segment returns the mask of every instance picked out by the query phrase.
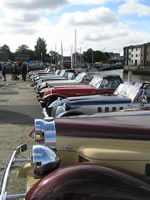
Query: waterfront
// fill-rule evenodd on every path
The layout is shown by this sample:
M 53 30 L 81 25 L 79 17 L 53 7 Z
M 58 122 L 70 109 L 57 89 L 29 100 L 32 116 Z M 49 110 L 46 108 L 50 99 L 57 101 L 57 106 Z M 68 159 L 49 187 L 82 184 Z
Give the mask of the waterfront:
M 127 73 L 123 73 L 123 69 L 118 69 L 120 70 L 114 70 L 104 71 L 100 72 L 100 75 L 120 75 L 120 76 L 124 81 L 128 81 L 128 75 Z M 149 81 L 150 83 L 150 75 L 138 75 L 132 74 L 132 80 L 131 78 L 132 82 L 142 82 Z

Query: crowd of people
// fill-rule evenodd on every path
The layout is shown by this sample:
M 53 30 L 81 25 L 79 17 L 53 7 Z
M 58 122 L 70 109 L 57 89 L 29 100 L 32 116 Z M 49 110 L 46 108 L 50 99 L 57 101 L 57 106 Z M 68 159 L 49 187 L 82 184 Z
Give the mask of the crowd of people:
M 22 77 L 22 80 L 25 81 L 26 81 L 26 76 L 28 71 L 27 66 L 27 64 L 25 63 L 19 63 L 16 62 L 12 63 L 0 63 L 0 73 L 1 71 L 3 81 L 7 81 L 7 79 L 6 75 L 9 70 L 9 73 L 11 73 L 11 79 L 14 80 L 19 80 L 19 77 L 18 77 L 21 73 Z

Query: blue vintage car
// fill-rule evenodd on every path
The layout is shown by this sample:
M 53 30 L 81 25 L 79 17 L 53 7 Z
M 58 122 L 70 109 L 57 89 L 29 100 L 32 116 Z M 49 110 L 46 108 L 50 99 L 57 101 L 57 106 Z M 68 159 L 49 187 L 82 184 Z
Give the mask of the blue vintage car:
M 57 118 L 68 116 L 86 114 L 91 114 L 105 112 L 112 112 L 131 108 L 150 107 L 150 83 L 134 83 L 134 84 L 127 82 L 121 84 L 120 85 L 115 91 L 111 96 L 111 94 L 107 95 L 97 95 L 87 96 L 71 97 L 64 99 L 59 98 L 55 101 L 50 104 L 48 108 L 44 108 L 43 111 L 45 117 L 50 116 Z

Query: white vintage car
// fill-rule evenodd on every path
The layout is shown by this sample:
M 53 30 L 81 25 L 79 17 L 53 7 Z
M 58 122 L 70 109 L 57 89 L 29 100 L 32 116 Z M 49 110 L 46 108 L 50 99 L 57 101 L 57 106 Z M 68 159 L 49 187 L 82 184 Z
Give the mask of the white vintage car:
M 86 96 L 72 97 L 64 99 L 58 98 L 57 100 L 50 104 L 48 108 L 43 108 L 43 113 L 45 117 L 51 116 L 57 118 L 68 116 L 86 114 L 92 114 L 104 112 L 112 112 L 130 108 L 150 107 L 150 83 L 137 83 L 133 84 L 128 82 L 127 82 L 120 84 L 120 85 L 115 91 L 112 95 L 98 95 Z

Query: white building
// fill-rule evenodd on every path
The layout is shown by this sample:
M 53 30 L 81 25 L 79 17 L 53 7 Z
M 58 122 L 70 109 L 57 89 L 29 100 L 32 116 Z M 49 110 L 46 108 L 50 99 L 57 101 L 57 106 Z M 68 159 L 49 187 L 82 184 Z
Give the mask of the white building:
M 141 59 L 142 51 L 140 47 L 136 48 L 138 47 L 133 47 L 129 49 L 128 50 L 128 65 L 136 65 L 136 66 L 141 64 Z

